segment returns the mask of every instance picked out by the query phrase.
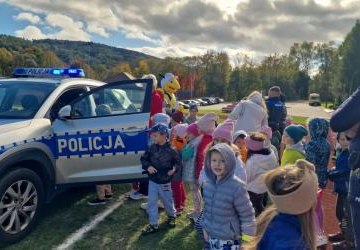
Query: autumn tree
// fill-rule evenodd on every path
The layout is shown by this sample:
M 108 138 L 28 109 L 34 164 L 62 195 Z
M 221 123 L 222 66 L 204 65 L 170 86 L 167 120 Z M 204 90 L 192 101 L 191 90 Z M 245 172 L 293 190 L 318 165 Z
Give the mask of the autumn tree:
M 13 57 L 12 53 L 5 48 L 0 48 L 0 75 L 6 76 L 11 74 L 12 69 L 12 65 Z
M 360 86 L 360 56 L 359 58 L 360 52 L 360 22 L 358 19 L 355 25 L 350 32 L 346 37 L 343 43 L 340 48 L 340 58 L 341 56 L 339 75 L 341 83 L 341 87 L 342 91 L 346 95 L 344 98 L 352 93 L 356 88 Z
M 138 65 L 134 70 L 133 72 L 135 76 L 140 77 L 146 74 L 149 74 L 150 72 L 148 64 L 146 60 L 140 60 L 138 63 Z
M 54 52 L 47 50 L 40 56 L 40 60 L 39 65 L 41 67 L 46 67 L 44 68 L 50 67 L 48 68 L 55 67 L 60 67 L 60 68 L 64 67 L 64 63 L 60 60 Z

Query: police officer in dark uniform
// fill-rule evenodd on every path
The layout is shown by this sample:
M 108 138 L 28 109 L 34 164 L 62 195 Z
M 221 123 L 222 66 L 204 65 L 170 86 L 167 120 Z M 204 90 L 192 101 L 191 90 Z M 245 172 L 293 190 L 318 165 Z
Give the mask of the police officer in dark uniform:
M 352 169 L 350 176 L 349 192 L 348 197 L 351 209 L 351 215 L 356 249 L 360 249 L 360 88 L 358 88 L 334 113 L 330 121 L 331 128 L 336 132 L 345 132 L 347 137 L 351 140 L 349 150 L 350 154 L 349 159 L 349 164 Z M 350 248 L 342 248 L 345 249 L 352 249 Z

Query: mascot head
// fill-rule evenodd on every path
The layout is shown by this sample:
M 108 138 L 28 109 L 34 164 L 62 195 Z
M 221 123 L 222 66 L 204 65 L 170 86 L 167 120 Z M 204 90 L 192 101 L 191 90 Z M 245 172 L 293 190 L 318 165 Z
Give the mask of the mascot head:
M 162 78 L 161 82 L 161 86 L 164 91 L 165 92 L 170 94 L 174 94 L 180 89 L 180 85 L 178 81 L 175 76 L 171 73 L 167 73 L 164 75 L 160 75 Z

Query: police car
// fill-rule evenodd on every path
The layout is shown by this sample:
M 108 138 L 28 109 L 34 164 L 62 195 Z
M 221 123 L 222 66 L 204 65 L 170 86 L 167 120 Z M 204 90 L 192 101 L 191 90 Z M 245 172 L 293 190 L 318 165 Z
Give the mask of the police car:
M 131 80 L 107 84 L 102 82 L 84 78 L 84 71 L 80 69 L 56 69 L 16 68 L 13 73 L 14 77 L 0 80 L 0 242 L 14 242 L 25 236 L 34 228 L 43 204 L 50 201 L 59 190 L 72 185 L 99 184 L 113 182 L 127 182 L 143 178 L 140 162 L 140 157 L 147 145 L 147 129 L 149 117 L 152 82 L 148 79 Z

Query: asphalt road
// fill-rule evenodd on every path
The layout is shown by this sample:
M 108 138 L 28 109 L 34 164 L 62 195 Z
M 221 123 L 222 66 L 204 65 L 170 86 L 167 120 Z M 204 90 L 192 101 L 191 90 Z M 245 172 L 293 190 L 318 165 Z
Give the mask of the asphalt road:
M 294 102 L 287 102 L 286 105 L 287 107 L 288 115 L 293 116 L 315 117 L 329 118 L 331 117 L 331 113 L 326 111 L 323 107 L 317 107 L 309 106 L 307 102 L 308 101 L 298 101 Z M 215 110 L 221 110 L 221 108 L 229 104 L 230 103 L 223 103 L 214 105 L 208 106 L 206 106 L 200 107 L 200 110 L 204 109 L 204 110 L 208 109 Z
M 288 102 L 286 103 L 288 114 L 292 116 L 296 116 L 313 117 L 330 118 L 331 116 L 331 112 L 327 112 L 323 107 L 319 106 L 315 107 L 311 106 L 309 106 L 307 102 L 302 101 L 299 101 L 295 102 Z

